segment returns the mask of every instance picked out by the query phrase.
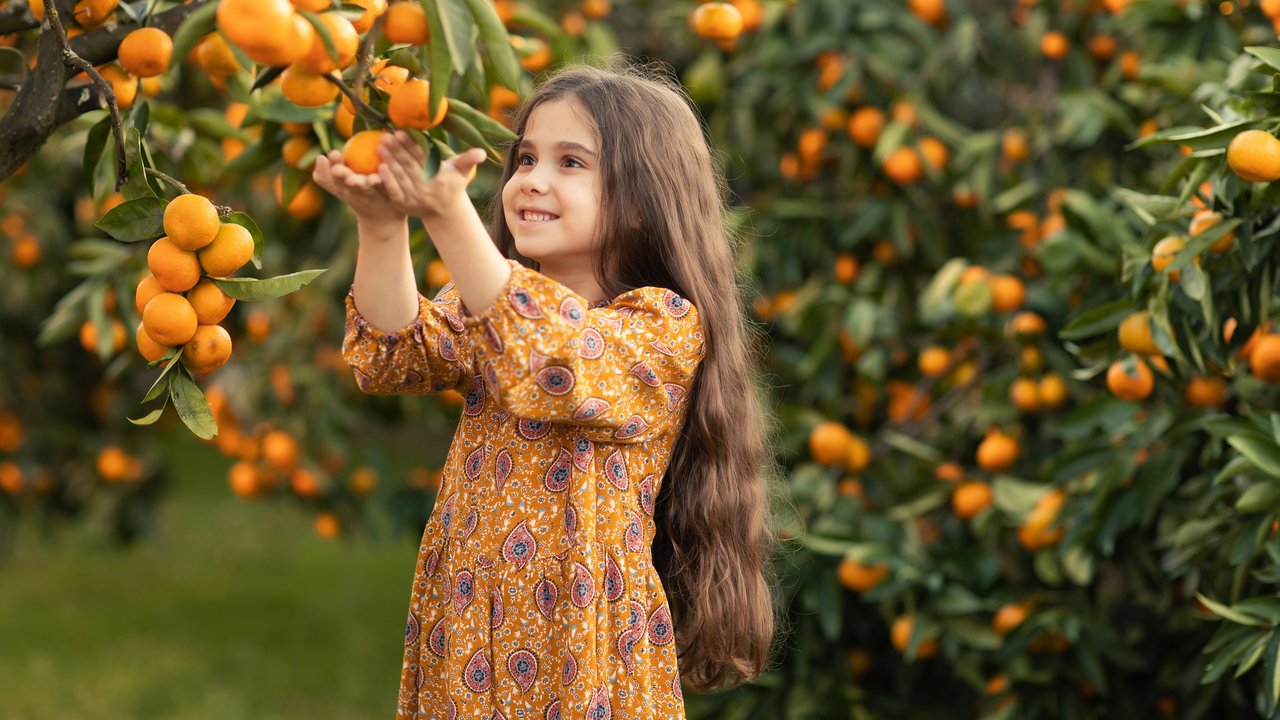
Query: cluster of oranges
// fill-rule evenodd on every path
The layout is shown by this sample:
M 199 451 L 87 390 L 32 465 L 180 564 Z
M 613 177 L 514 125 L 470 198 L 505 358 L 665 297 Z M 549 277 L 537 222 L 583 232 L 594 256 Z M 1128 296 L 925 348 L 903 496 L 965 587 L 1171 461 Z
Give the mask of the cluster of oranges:
M 181 362 L 195 375 L 208 374 L 225 363 L 231 354 L 231 338 L 220 324 L 235 304 L 211 278 L 229 276 L 249 261 L 254 253 L 254 241 L 248 230 L 238 224 L 221 222 L 217 208 L 207 198 L 187 192 L 166 204 L 163 221 L 165 235 L 152 243 L 147 258 L 149 271 L 136 287 L 135 304 L 143 319 L 135 334 L 139 353 L 148 361 L 156 361 L 166 356 L 172 348 L 181 347 Z
M 701 4 L 694 8 L 687 17 L 691 28 L 699 37 L 717 42 L 723 50 L 730 51 L 735 49 L 738 38 L 745 32 L 752 32 L 759 28 L 763 20 L 764 9 L 761 0 L 731 0 L 724 2 L 701 0 Z

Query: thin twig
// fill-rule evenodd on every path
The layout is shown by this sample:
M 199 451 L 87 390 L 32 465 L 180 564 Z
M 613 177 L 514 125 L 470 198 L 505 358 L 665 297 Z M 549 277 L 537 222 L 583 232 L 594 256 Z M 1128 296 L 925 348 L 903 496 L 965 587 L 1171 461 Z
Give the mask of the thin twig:
M 191 192 L 186 185 L 169 175 L 153 168 L 144 168 L 145 173 L 171 184 L 179 189 L 182 193 L 187 194 Z
M 336 83 L 352 102 L 358 114 L 363 113 L 388 129 L 393 129 L 389 119 L 384 115 L 375 111 L 361 100 L 364 93 L 365 80 L 373 56 L 372 52 L 373 46 L 382 33 L 385 15 L 378 15 L 373 24 L 360 43 L 357 54 L 358 61 L 355 76 L 354 89 L 349 89 L 341 82 Z
M 117 178 L 115 189 L 120 191 L 127 179 L 127 166 L 123 136 L 123 127 L 118 105 L 112 87 L 91 64 L 72 50 L 59 16 L 55 3 L 49 1 L 46 5 L 46 17 L 55 34 L 62 49 L 62 58 L 64 63 L 71 67 L 80 69 L 90 76 L 94 84 L 103 94 L 106 99 L 111 117 L 116 149 Z
M 321 76 L 333 84 L 353 103 L 358 113 L 362 112 L 375 120 L 389 131 L 395 129 L 386 115 L 376 112 L 358 97 L 357 91 L 347 87 L 341 79 L 332 75 L 326 74 Z M 357 87 L 361 80 L 357 79 Z

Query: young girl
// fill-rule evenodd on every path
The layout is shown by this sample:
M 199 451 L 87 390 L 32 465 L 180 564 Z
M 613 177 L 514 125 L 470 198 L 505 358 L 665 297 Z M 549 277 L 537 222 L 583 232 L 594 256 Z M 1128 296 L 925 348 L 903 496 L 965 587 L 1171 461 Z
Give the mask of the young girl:
M 766 486 L 770 457 L 734 258 L 722 223 L 723 191 L 699 122 L 678 86 L 630 72 L 574 68 L 543 83 L 519 111 L 491 221 L 492 239 L 465 191 L 471 171 L 486 155 L 474 149 L 443 163 L 432 178 L 424 179 L 422 152 L 403 132 L 384 137 L 378 173 L 360 176 L 344 166 L 337 151 L 317 160 L 314 179 L 353 208 L 358 222 L 359 250 L 342 348 L 362 390 L 371 393 L 430 393 L 455 388 L 467 397 L 419 552 L 408 616 L 397 718 L 684 718 L 681 684 L 696 692 L 728 687 L 760 675 L 766 667 L 776 617 L 768 580 L 773 547 Z M 417 294 L 407 238 L 407 215 L 419 216 L 453 279 L 432 301 Z

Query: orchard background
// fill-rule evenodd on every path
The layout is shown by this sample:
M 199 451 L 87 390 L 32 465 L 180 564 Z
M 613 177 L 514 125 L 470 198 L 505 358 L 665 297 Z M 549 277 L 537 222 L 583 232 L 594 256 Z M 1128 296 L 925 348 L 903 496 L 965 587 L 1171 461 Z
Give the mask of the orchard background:
M 730 184 L 733 220 L 779 428 L 780 593 L 788 624 L 769 675 L 726 694 L 687 698 L 691 718 L 1271 718 L 1280 700 L 1280 336 L 1277 332 L 1280 147 L 1280 2 L 1169 0 L 746 0 L 699 4 L 688 0 L 361 0 L 27 3 L 9 0 L 0 12 L 0 492 L 0 706 L 13 718 L 382 717 L 391 710 L 411 560 L 464 397 L 364 397 L 338 355 L 355 247 L 352 217 L 307 179 L 315 155 L 389 126 L 410 127 L 434 160 L 476 145 L 502 152 L 509 110 L 548 68 L 617 51 L 668 63 L 697 102 Z M 412 239 L 423 294 L 433 295 L 450 277 L 418 227 Z M 477 203 L 489 203 L 498 169 L 489 163 L 472 186 Z

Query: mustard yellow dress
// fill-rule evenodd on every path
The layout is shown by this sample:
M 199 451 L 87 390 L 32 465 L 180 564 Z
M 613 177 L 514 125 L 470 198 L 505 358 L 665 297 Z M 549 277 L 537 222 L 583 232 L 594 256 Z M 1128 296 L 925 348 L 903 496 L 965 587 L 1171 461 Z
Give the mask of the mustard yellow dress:
M 362 318 L 349 293 L 343 351 L 361 389 L 369 393 L 432 393 L 454 387 L 467 398 L 443 471 L 441 488 L 423 536 L 411 592 L 397 718 L 515 720 L 685 718 L 671 617 L 664 589 L 651 561 L 655 501 L 687 410 L 690 389 L 706 348 L 696 309 L 687 299 L 666 288 L 645 286 L 595 304 L 540 273 L 509 259 L 513 275 L 495 303 L 476 316 L 467 311 L 450 282 L 432 301 L 420 296 L 419 317 L 393 334 L 381 332 Z

